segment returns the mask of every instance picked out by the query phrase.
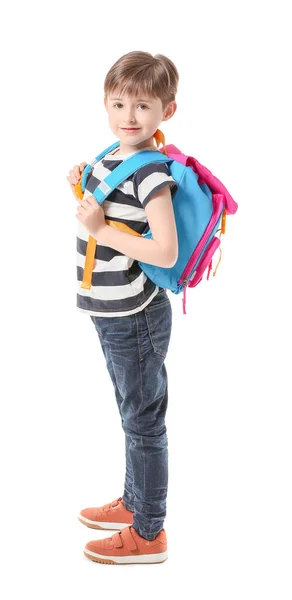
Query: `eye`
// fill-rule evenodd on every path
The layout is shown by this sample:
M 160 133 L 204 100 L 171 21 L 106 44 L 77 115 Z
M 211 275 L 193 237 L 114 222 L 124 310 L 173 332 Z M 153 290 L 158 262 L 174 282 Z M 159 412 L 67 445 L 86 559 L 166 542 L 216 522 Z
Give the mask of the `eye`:
M 120 106 L 124 106 L 120 103 L 117 103 L 113 105 L 113 107 Z M 149 107 L 143 104 L 139 104 L 138 106 L 141 106 L 146 108 L 147 110 L 148 108 Z

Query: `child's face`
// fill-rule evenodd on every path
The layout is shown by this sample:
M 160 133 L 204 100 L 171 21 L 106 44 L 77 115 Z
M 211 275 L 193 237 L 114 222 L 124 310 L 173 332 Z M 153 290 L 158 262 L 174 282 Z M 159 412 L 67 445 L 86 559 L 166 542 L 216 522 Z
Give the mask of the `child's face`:
M 120 152 L 130 152 L 141 149 L 145 147 L 153 145 L 153 136 L 162 121 L 167 120 L 171 117 L 176 108 L 176 103 L 172 101 L 164 111 L 162 109 L 162 103 L 160 98 L 148 97 L 141 93 L 137 98 L 127 95 L 121 96 L 118 92 L 110 94 L 103 100 L 109 117 L 109 124 L 113 133 L 120 139 Z M 135 131 L 127 131 L 124 129 L 134 127 Z

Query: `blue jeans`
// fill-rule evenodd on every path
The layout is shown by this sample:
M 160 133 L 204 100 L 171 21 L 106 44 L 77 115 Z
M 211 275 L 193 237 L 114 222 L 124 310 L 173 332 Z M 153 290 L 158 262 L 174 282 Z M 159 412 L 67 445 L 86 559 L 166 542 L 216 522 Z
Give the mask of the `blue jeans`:
M 133 526 L 140 535 L 149 540 L 153 540 L 163 528 L 164 519 L 166 515 L 166 503 L 168 483 L 168 444 L 165 417 L 168 401 L 168 384 L 166 368 L 164 363 L 169 344 L 172 324 L 172 310 L 170 301 L 166 292 L 162 288 L 145 309 L 132 315 L 117 317 L 102 317 L 90 316 L 96 328 L 112 382 L 125 436 L 126 469 L 123 498 L 124 504 L 127 509 L 134 512 Z

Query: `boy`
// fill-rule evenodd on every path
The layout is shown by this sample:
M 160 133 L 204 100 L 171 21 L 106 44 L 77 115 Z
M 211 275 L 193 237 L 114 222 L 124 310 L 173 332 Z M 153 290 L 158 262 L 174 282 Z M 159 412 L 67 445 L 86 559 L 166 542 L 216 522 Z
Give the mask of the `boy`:
M 118 150 L 106 156 L 94 166 L 87 179 L 85 192 L 76 216 L 79 221 L 77 244 L 77 274 L 78 282 L 77 306 L 80 311 L 89 314 L 96 328 L 114 389 L 125 437 L 126 453 L 126 472 L 123 496 L 99 508 L 86 508 L 81 511 L 79 519 L 84 525 L 97 529 L 119 529 L 113 536 L 86 544 L 84 552 L 87 557 L 97 562 L 124 564 L 164 562 L 167 558 L 167 540 L 163 524 L 166 513 L 166 502 L 168 479 L 168 450 L 165 420 L 168 398 L 167 374 L 164 363 L 170 339 L 172 320 L 171 305 L 165 290 L 149 280 L 138 265 L 139 261 L 170 268 L 177 260 L 178 242 L 171 197 L 178 187 L 170 174 L 166 163 L 150 164 L 138 170 L 113 191 L 101 206 L 92 195 L 95 188 L 121 161 L 139 150 L 155 150 L 154 137 L 160 123 L 170 119 L 176 110 L 175 95 L 177 91 L 178 73 L 174 64 L 164 55 L 153 55 L 143 52 L 130 52 L 119 59 L 108 72 L 104 86 L 104 102 L 112 132 L 121 140 Z M 83 275 L 87 243 L 89 234 L 97 240 L 97 246 L 90 290 L 79 287 Z M 105 218 L 112 224 L 122 223 L 141 235 L 130 235 L 107 224 Z M 73 189 L 80 177 L 79 167 L 75 166 L 68 178 Z M 152 240 L 139 237 L 150 228 L 153 236 Z

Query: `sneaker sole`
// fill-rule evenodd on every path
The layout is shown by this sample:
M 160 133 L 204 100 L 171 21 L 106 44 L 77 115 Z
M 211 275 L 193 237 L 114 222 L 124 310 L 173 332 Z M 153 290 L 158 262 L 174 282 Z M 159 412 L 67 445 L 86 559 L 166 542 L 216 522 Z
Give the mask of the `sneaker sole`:
M 162 553 L 136 556 L 124 556 L 119 557 L 113 556 L 105 557 L 103 556 L 88 550 L 83 550 L 85 556 L 93 561 L 106 564 L 113 564 L 117 565 L 126 564 L 156 564 L 161 563 L 166 561 L 168 557 L 168 551 Z
M 80 522 L 90 528 L 96 529 L 115 530 L 119 530 L 127 526 L 130 526 L 134 523 L 125 523 L 109 522 L 105 522 L 93 521 L 86 518 L 79 514 L 78 518 Z

